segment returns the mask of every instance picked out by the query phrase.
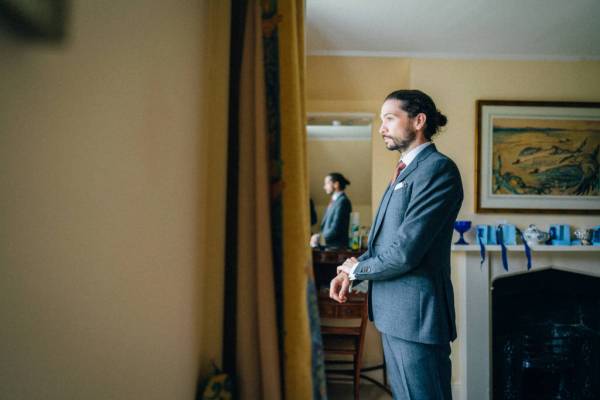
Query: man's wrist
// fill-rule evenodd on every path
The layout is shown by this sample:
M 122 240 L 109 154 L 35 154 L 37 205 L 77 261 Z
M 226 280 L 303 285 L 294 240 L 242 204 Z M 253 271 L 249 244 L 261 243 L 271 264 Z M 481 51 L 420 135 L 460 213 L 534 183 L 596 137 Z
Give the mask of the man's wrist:
M 354 273 L 356 269 L 360 263 L 359 261 L 358 263 L 356 263 L 348 275 L 351 281 L 356 280 L 356 275 L 355 277 Z

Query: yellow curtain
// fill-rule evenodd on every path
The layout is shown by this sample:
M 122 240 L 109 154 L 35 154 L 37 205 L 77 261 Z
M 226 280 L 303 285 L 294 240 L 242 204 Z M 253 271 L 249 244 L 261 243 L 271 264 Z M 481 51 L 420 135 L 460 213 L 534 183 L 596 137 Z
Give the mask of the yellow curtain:
M 285 336 L 284 341 L 285 363 L 284 379 L 286 399 L 312 399 L 311 352 L 311 343 L 306 295 L 307 291 L 307 282 L 311 273 L 311 253 L 308 244 L 309 234 L 307 157 L 306 159 L 304 60 L 304 0 L 282 0 L 277 2 L 280 19 L 278 27 L 279 40 L 280 104 L 281 138 L 281 158 L 283 162 L 283 244 L 284 326 Z
M 236 74 L 232 74 L 230 98 L 230 125 L 230 147 L 228 184 L 233 197 L 227 203 L 230 265 L 230 274 L 226 274 L 226 322 L 224 354 L 226 369 L 234 378 L 238 399 L 280 399 L 282 394 L 286 399 L 313 399 L 312 366 L 313 356 L 307 297 L 307 289 L 312 269 L 309 241 L 309 209 L 306 153 L 304 67 L 304 0 L 263 0 L 262 4 L 256 1 L 233 3 L 235 19 L 244 21 L 243 33 L 238 29 L 232 41 L 232 53 L 241 60 L 241 64 L 232 63 L 232 69 L 239 67 L 239 88 Z M 283 363 L 279 363 L 283 351 Z
M 259 3 L 251 1 L 247 4 L 244 33 L 239 95 L 239 153 L 238 184 L 237 296 L 237 344 L 236 348 L 237 390 L 238 399 L 257 399 L 276 400 L 281 398 L 279 351 L 278 347 L 271 237 L 267 132 L 266 123 L 265 79 L 263 53 L 261 8 Z

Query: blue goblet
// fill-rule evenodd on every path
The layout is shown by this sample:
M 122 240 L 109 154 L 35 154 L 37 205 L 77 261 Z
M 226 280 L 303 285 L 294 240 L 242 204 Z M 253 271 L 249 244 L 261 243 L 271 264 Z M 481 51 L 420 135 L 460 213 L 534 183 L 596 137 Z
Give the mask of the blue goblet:
M 454 222 L 454 229 L 460 234 L 460 238 L 459 239 L 455 244 L 456 245 L 466 245 L 468 244 L 465 240 L 463 236 L 464 233 L 468 231 L 471 227 L 471 221 L 459 220 Z

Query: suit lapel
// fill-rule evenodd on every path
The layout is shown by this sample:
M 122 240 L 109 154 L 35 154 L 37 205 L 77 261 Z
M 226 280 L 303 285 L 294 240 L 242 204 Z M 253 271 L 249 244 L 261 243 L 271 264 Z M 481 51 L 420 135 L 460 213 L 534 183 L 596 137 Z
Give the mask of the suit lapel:
M 401 171 L 394 185 L 402 181 L 409 175 L 417 168 L 419 163 L 426 158 L 433 152 L 437 151 L 435 145 L 432 143 L 420 152 L 416 157 L 405 169 Z
M 395 182 L 391 185 L 389 185 L 383 197 L 378 210 L 374 226 L 369 237 L 369 248 L 373 244 L 380 228 L 389 204 L 389 202 L 393 193 L 393 188 L 397 183 L 401 182 L 417 168 L 419 163 L 426 158 L 432 153 L 436 151 L 435 145 L 432 143 L 420 152 L 414 160 L 403 170 L 401 172 Z
M 383 195 L 378 208 L 376 216 L 375 221 L 371 229 L 369 236 L 369 248 L 373 242 L 375 235 L 378 230 L 384 213 L 383 208 L 384 210 L 383 204 L 387 204 L 386 199 L 389 201 L 389 197 L 391 197 L 391 185 L 388 185 L 386 190 Z

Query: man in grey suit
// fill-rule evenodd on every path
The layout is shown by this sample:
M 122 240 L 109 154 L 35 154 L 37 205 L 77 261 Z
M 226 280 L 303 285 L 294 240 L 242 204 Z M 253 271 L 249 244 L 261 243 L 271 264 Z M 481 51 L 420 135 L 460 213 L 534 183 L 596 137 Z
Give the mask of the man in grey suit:
M 431 138 L 448 120 L 438 110 L 429 96 L 419 90 L 399 90 L 388 95 L 381 109 L 382 124 L 379 131 L 388 149 L 401 151 L 401 157 L 391 181 L 383 196 L 369 235 L 368 250 L 357 259 L 351 258 L 338 268 L 338 275 L 331 281 L 330 297 L 340 302 L 346 301 L 350 283 L 367 279 L 369 283 L 369 317 L 381 333 L 389 379 L 395 399 L 451 399 L 451 379 L 450 342 L 456 338 L 456 332 L 453 288 L 450 275 L 450 251 L 453 227 L 463 199 L 463 190 L 459 172 L 453 161 L 439 152 L 431 142 Z
M 321 232 L 311 236 L 311 247 L 317 247 L 321 238 L 327 248 L 348 248 L 350 215 L 352 211 L 352 206 L 350 200 L 344 191 L 346 187 L 351 182 L 340 173 L 336 172 L 331 172 L 324 179 L 324 190 L 331 198 L 330 203 L 325 211 L 320 228 Z

